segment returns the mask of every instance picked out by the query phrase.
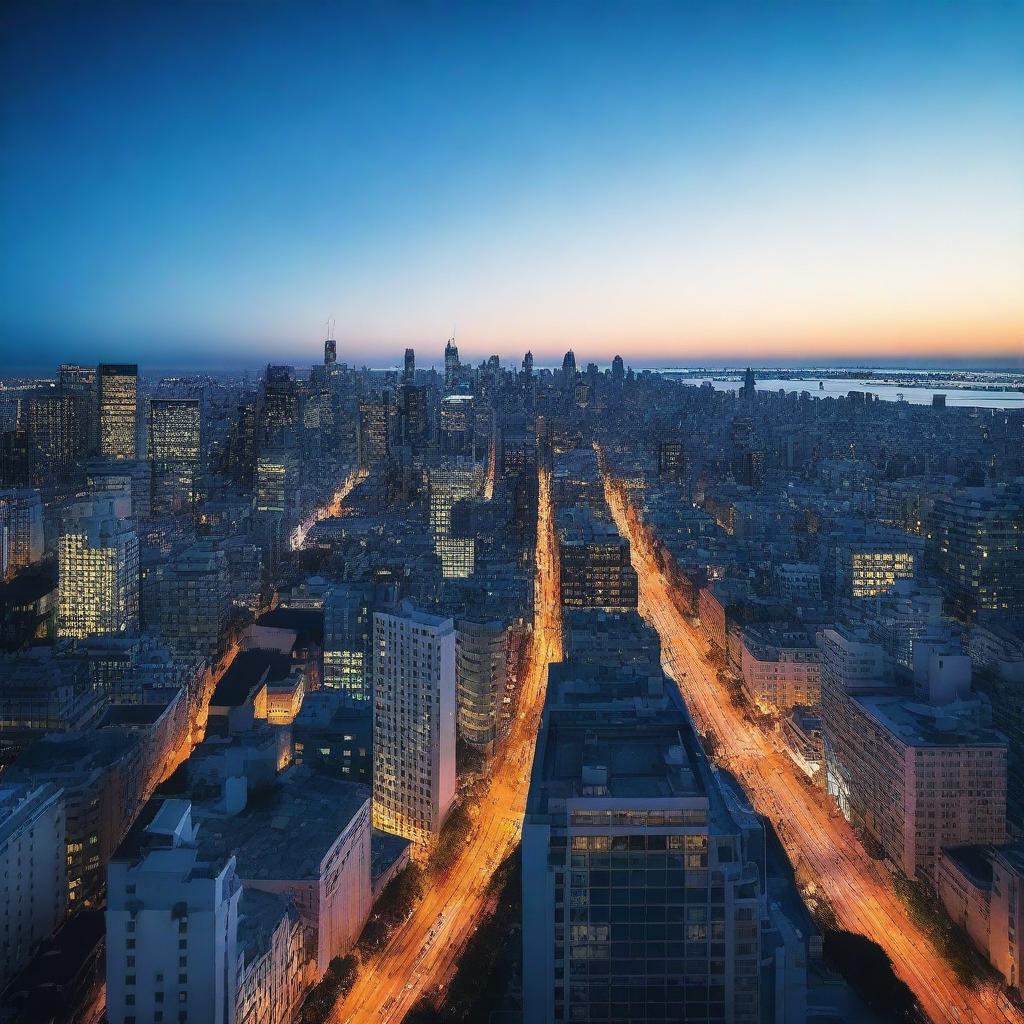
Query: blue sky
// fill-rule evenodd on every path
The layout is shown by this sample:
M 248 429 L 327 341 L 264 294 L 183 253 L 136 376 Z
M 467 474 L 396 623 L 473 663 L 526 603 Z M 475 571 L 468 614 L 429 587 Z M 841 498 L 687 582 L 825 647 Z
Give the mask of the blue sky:
M 917 358 L 976 353 L 1011 359 L 1024 349 L 1024 11 L 1018 4 L 723 4 L 379 5 L 231 3 L 5 5 L 0 72 L 0 356 L 10 367 L 131 357 L 144 364 L 222 366 L 317 359 L 326 317 L 336 317 L 341 358 L 391 362 L 406 344 L 438 354 L 454 326 L 463 353 L 556 356 L 567 347 L 602 361 L 618 350 L 636 362 L 786 357 L 817 360 L 907 352 Z

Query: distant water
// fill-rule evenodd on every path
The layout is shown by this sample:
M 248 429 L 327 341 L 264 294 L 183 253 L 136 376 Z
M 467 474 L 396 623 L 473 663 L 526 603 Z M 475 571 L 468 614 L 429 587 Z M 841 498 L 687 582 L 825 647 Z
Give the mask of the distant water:
M 997 389 L 961 387 L 937 382 L 923 387 L 852 378 L 809 377 L 799 379 L 756 379 L 756 390 L 766 392 L 783 390 L 797 393 L 806 391 L 813 397 L 845 397 L 850 391 L 869 392 L 884 401 L 903 401 L 917 405 L 931 405 L 934 394 L 945 394 L 947 406 L 1010 409 L 1024 409 L 1024 392 L 1001 388 Z M 668 376 L 679 376 L 684 383 L 696 386 L 707 383 L 720 390 L 737 390 L 743 385 L 741 380 L 716 377 L 689 377 L 674 369 L 662 369 L 658 371 Z

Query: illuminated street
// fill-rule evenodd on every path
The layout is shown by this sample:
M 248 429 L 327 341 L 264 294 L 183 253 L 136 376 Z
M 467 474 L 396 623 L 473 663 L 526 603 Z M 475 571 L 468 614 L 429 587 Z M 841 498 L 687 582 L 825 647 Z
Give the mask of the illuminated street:
M 895 893 L 881 864 L 869 858 L 848 823 L 802 778 L 789 758 L 774 746 L 772 739 L 744 717 L 717 679 L 716 672 L 706 657 L 706 644 L 676 604 L 673 593 L 627 505 L 622 488 L 605 476 L 606 497 L 619 529 L 631 542 L 633 563 L 640 580 L 640 610 L 661 636 L 664 667 L 679 686 L 700 731 L 713 733 L 719 743 L 717 760 L 739 779 L 756 810 L 771 820 L 799 877 L 813 879 L 805 895 L 820 895 L 829 904 L 842 928 L 865 935 L 883 947 L 900 978 L 909 985 L 932 1021 L 1018 1021 L 1024 1018 L 991 987 L 969 988 L 962 984 L 912 919 Z
M 315 509 L 304 521 L 295 528 L 290 538 L 290 545 L 293 550 L 297 550 L 302 547 L 310 529 L 318 522 L 324 519 L 340 515 L 345 500 L 354 488 L 366 475 L 365 470 L 353 470 L 347 477 L 328 503 Z
M 472 837 L 441 883 L 431 885 L 409 921 L 397 929 L 390 941 L 373 959 L 362 965 L 356 985 L 330 1018 L 337 1022 L 401 1021 L 405 1013 L 424 995 L 443 987 L 452 977 L 460 954 L 474 931 L 494 906 L 486 890 L 493 872 L 518 844 L 529 782 L 534 746 L 544 701 L 548 664 L 561 658 L 561 622 L 549 476 L 545 470 L 540 473 L 536 558 L 534 627 L 528 666 L 520 687 L 520 707 L 490 766 L 491 786 L 479 806 Z

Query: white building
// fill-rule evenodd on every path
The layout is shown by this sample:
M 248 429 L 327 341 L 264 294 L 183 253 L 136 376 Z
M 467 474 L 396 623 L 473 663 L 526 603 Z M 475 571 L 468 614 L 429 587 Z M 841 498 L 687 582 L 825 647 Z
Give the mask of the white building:
M 214 861 L 233 852 L 237 861 L 237 873 L 245 888 L 278 894 L 292 899 L 308 935 L 308 947 L 313 953 L 317 978 L 324 973 L 334 957 L 346 955 L 354 945 L 370 913 L 372 899 L 370 793 L 368 787 L 318 774 L 303 766 L 294 766 L 279 775 L 268 796 L 245 807 L 241 800 L 196 808 L 196 817 L 201 826 L 199 840 L 205 858 Z M 238 793 L 238 786 L 227 786 L 225 792 Z
M 51 935 L 62 921 L 67 908 L 67 888 L 65 834 L 65 812 L 61 789 L 49 784 L 38 785 L 26 784 L 0 786 L 0 868 L 2 872 L 2 891 L 4 939 L 0 960 L 0 983 L 6 982 L 27 962 L 36 946 Z
M 139 624 L 139 542 L 132 523 L 123 516 L 123 502 L 116 499 L 98 499 L 76 505 L 67 516 L 60 536 L 58 554 L 59 601 L 58 608 L 58 632 L 60 636 L 80 638 L 93 634 L 118 633 L 136 630 Z
M 417 612 L 409 602 L 403 602 L 398 614 L 375 613 L 373 654 L 374 720 L 373 826 L 424 843 L 439 831 L 456 794 L 455 744 L 456 714 L 455 630 L 452 620 Z
M 238 966 L 237 917 L 241 889 L 232 855 L 208 861 L 200 850 L 188 800 L 166 800 L 147 825 L 137 825 L 108 869 L 106 968 L 107 1019 L 112 1024 L 146 1024 L 164 1022 L 201 1022 L 205 1024 L 234 1024 Z

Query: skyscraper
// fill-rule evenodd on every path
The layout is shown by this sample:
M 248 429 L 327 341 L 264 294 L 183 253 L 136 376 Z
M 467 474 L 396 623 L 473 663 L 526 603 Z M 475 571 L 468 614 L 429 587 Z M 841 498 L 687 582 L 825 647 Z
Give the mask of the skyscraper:
M 93 634 L 118 633 L 137 629 L 139 622 L 139 543 L 131 522 L 121 516 L 128 503 L 123 499 L 98 499 L 80 503 L 71 510 L 65 520 L 58 545 L 58 578 L 59 584 L 58 633 L 62 636 L 81 638 Z
M 415 356 L 413 348 L 405 348 L 404 363 L 402 379 L 403 383 L 413 383 L 415 379 Z
M 115 459 L 134 459 L 136 455 L 137 406 L 138 390 L 138 369 L 136 364 L 101 364 L 98 369 L 99 424 L 100 428 L 99 451 L 103 457 Z
M 330 367 L 337 363 L 337 343 L 335 339 L 331 338 L 326 338 L 324 345 L 324 362 L 326 366 Z
M 455 744 L 456 714 L 455 632 L 452 620 L 419 612 L 406 600 L 396 614 L 375 612 L 373 653 L 374 717 L 373 826 L 424 843 L 440 830 L 456 793 Z
M 12 575 L 22 568 L 42 560 L 44 548 L 43 507 L 39 492 L 34 489 L 0 489 L 0 548 L 5 545 L 6 559 L 0 558 L 0 580 L 4 577 L 4 568 L 7 575 Z
M 148 433 L 148 455 L 152 468 L 153 507 L 157 509 L 174 509 L 194 501 L 195 479 L 199 466 L 201 450 L 201 404 L 199 398 L 151 398 L 150 403 Z
M 454 344 L 454 338 L 448 340 L 444 353 L 445 369 L 445 385 L 446 389 L 451 389 L 456 385 L 458 378 L 460 367 L 458 347 Z

